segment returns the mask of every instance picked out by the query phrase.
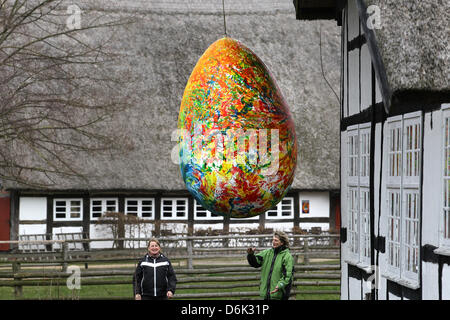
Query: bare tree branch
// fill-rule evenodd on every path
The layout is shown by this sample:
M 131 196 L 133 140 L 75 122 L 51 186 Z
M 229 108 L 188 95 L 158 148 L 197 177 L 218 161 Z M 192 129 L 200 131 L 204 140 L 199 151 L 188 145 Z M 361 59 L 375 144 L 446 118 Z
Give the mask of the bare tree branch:
M 52 187 L 59 178 L 75 177 L 86 180 L 83 169 L 75 164 L 74 159 L 85 156 L 89 157 L 106 152 L 117 153 L 129 150 L 132 146 L 123 134 L 108 126 L 116 115 L 130 107 L 128 103 L 129 93 L 123 93 L 117 89 L 133 80 L 125 71 L 117 71 L 115 67 L 121 57 L 112 47 L 115 28 L 126 26 L 130 21 L 110 21 L 107 16 L 83 17 L 81 28 L 67 28 L 67 8 L 62 0 L 0 0 L 0 181 L 13 181 L 19 184 L 36 187 Z M 102 37 L 95 36 L 101 30 Z

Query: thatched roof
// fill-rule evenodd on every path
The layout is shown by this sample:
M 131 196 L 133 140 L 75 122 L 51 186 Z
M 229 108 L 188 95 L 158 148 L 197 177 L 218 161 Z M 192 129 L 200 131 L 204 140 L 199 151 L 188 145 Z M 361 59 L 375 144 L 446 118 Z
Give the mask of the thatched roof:
M 373 29 L 377 45 L 382 61 L 391 93 L 389 105 L 395 105 L 406 94 L 421 91 L 426 92 L 438 103 L 450 99 L 450 88 L 448 78 L 450 71 L 449 33 L 450 27 L 450 17 L 448 0 L 365 0 L 366 6 L 375 5 L 379 7 L 381 28 Z
M 111 18 L 133 18 L 134 23 L 121 28 L 114 36 L 113 49 L 127 56 L 115 67 L 128 69 L 138 79 L 133 87 L 133 107 L 118 116 L 115 120 L 121 130 L 127 130 L 127 134 L 136 149 L 124 155 L 109 155 L 79 158 L 75 157 L 73 161 L 80 164 L 87 172 L 89 179 L 88 183 L 74 179 L 60 179 L 52 189 L 139 189 L 186 190 L 178 165 L 171 162 L 171 152 L 175 145 L 171 138 L 172 131 L 176 129 L 179 109 L 184 89 L 189 76 L 197 61 L 210 44 L 224 35 L 222 0 L 193 0 L 187 1 L 163 0 L 141 0 L 119 1 L 103 0 L 75 1 L 71 0 L 69 4 L 78 4 L 82 11 L 82 18 L 105 15 Z M 278 82 L 295 120 L 299 147 L 298 161 L 293 188 L 304 189 L 339 189 L 339 102 L 323 78 L 319 53 L 319 31 L 322 24 L 322 55 L 324 72 L 335 91 L 339 93 L 340 55 L 340 32 L 335 23 L 327 21 L 310 23 L 296 20 L 294 7 L 291 0 L 251 0 L 245 1 L 225 0 L 227 34 L 250 48 L 263 60 Z M 14 188 L 19 186 L 5 183 L 5 188 Z M 117 87 L 118 92 L 132 89 Z M 97 32 L 95 36 L 102 37 L 102 33 Z
M 450 25 L 449 5 L 447 0 L 355 0 L 347 2 L 352 7 L 357 6 L 361 22 L 374 21 L 378 14 L 380 25 L 373 28 L 366 28 L 366 23 L 362 24 L 381 89 L 384 104 L 390 113 L 403 106 L 421 106 L 433 104 L 437 106 L 441 103 L 450 101 L 450 90 L 448 78 L 450 71 L 449 35 Z M 324 18 L 340 20 L 340 13 L 345 1 L 318 0 L 314 1 L 304 0 L 294 0 L 297 11 L 297 18 L 303 20 Z

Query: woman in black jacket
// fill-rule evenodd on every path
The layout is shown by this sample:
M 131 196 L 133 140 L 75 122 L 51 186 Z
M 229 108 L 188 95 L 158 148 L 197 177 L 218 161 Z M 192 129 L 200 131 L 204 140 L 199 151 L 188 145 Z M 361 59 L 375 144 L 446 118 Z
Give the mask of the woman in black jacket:
M 139 261 L 135 273 L 134 282 L 135 300 L 164 300 L 168 298 L 172 298 L 174 294 L 177 280 L 174 270 L 169 259 L 161 253 L 161 249 L 159 241 L 155 238 L 152 238 L 148 244 L 148 253 Z

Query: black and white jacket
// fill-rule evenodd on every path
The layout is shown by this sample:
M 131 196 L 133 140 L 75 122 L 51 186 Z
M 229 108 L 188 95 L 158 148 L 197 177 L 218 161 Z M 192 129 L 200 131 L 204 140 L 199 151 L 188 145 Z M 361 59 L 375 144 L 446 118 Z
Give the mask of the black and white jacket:
M 134 279 L 134 288 L 135 294 L 157 297 L 165 297 L 168 291 L 175 293 L 175 289 L 177 280 L 174 270 L 169 259 L 161 253 L 157 258 L 153 258 L 147 253 L 139 262 L 136 269 Z

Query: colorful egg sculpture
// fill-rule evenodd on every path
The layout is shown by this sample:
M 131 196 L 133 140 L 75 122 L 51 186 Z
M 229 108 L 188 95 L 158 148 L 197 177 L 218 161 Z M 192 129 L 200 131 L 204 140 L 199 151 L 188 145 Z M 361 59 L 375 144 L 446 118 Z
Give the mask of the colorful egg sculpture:
M 181 104 L 178 121 L 180 166 L 182 177 L 188 190 L 203 207 L 214 214 L 236 218 L 246 218 L 261 214 L 277 205 L 286 194 L 293 180 L 297 159 L 297 144 L 294 123 L 288 107 L 275 80 L 263 62 L 248 48 L 240 42 L 231 38 L 225 37 L 214 42 L 200 58 L 192 72 L 185 89 Z

